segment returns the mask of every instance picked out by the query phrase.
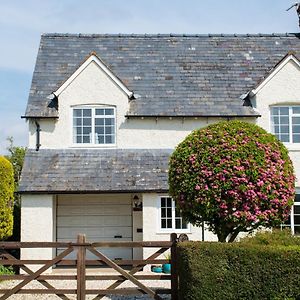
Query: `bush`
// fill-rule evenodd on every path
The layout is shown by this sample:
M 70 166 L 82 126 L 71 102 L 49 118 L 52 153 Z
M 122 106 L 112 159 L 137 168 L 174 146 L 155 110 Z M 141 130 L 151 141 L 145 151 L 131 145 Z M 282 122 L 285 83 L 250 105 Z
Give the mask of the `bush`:
M 216 299 L 220 300 L 253 299 L 300 299 L 300 246 L 268 246 L 246 245 L 239 243 L 226 244 L 222 243 L 194 242 L 180 243 L 178 247 L 179 255 L 178 261 L 179 271 L 179 299 L 190 300 L 207 300 Z
M 12 275 L 16 273 L 14 272 L 12 267 L 6 267 L 2 265 L 0 265 L 0 275 Z
M 0 155 L 0 240 L 6 239 L 8 237 L 12 235 L 13 227 L 13 216 L 14 194 L 14 185 L 13 168 L 10 162 L 5 158 Z
M 293 166 L 285 146 L 273 135 L 254 124 L 235 120 L 231 121 L 220 122 L 192 132 L 177 147 L 170 158 L 169 175 L 170 194 L 174 199 L 185 220 L 197 226 L 205 222 L 208 226 L 218 237 L 219 241 L 233 241 L 240 232 L 249 232 L 261 226 L 270 227 L 279 225 L 287 219 L 294 200 L 295 190 L 295 178 L 293 172 Z
M 262 231 L 258 232 L 254 235 L 248 236 L 246 237 L 241 239 L 240 242 L 241 243 L 245 245 L 260 245 L 281 246 L 290 246 L 299 245 L 300 247 L 300 237 L 291 234 L 291 230 L 289 229 L 279 230 L 281 229 L 274 229 L 271 231 Z

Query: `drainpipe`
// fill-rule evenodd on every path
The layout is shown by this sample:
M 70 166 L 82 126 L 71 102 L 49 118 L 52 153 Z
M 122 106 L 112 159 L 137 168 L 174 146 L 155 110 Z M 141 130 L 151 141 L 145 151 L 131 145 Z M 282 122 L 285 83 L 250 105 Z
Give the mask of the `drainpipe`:
M 40 140 L 40 133 L 41 129 L 40 128 L 40 124 L 36 121 L 38 120 L 35 120 L 36 130 L 36 151 L 39 151 L 40 145 L 41 147 Z

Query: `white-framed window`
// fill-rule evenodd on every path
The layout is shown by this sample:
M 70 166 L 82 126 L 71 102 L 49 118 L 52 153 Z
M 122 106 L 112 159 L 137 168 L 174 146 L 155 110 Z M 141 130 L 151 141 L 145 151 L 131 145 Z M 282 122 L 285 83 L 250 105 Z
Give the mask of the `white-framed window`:
M 116 142 L 116 129 L 115 131 L 116 124 L 115 107 L 73 107 L 73 144 L 83 144 L 106 145 L 114 145 Z
M 288 219 L 285 223 L 281 225 L 281 228 L 290 228 L 292 233 L 292 234 L 299 235 L 300 235 L 300 194 L 296 194 L 295 201 L 293 207 L 292 207 L 290 215 Z
M 300 106 L 272 106 L 271 109 L 271 120 L 272 130 L 273 134 L 275 134 L 277 138 L 283 142 L 288 143 L 300 143 Z
M 158 200 L 159 214 L 159 229 L 160 231 L 177 232 L 188 232 L 190 229 L 190 225 L 182 219 L 178 210 L 176 209 L 175 202 L 170 196 L 160 196 Z

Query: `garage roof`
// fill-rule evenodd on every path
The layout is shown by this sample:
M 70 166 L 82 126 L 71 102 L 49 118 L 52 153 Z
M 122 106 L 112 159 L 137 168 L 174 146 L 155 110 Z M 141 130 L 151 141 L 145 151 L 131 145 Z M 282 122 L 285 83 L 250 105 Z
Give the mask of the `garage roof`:
M 26 156 L 19 187 L 19 193 L 96 193 L 129 192 L 164 192 L 168 190 L 168 161 L 172 150 L 111 149 L 107 150 L 90 149 L 62 150 L 53 149 L 36 151 L 29 149 Z

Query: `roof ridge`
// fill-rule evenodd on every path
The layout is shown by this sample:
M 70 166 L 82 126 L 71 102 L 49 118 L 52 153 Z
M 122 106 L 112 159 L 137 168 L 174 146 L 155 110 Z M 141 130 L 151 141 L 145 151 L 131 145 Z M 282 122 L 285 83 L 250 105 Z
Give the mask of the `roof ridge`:
M 124 38 L 133 37 L 138 38 L 169 37 L 279 37 L 298 36 L 300 33 L 251 33 L 239 34 L 233 33 L 234 34 L 213 33 L 201 34 L 169 33 L 160 33 L 156 34 L 150 33 L 139 34 L 131 33 L 132 34 L 124 33 L 117 33 L 119 34 L 113 33 L 98 34 L 78 33 L 43 33 L 41 37 L 76 37 L 81 38 L 89 37 L 93 38 L 102 37 L 119 37 Z

